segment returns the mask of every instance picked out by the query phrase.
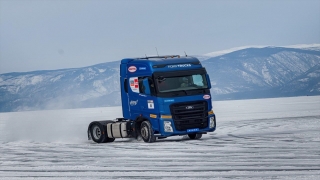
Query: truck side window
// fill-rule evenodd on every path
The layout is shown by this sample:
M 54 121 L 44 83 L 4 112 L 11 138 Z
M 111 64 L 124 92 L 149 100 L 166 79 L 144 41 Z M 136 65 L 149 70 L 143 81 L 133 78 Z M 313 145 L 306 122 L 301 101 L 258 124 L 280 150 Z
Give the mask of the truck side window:
M 138 79 L 139 85 L 139 89 L 140 93 L 145 94 L 145 88 L 143 84 L 143 80 L 144 78 L 143 77 L 139 77 Z
M 155 93 L 155 89 L 154 84 L 151 78 L 152 77 L 140 77 L 138 78 L 139 86 L 139 92 L 143 94 L 147 93 L 145 91 L 146 88 L 144 84 L 143 85 L 143 80 L 146 79 L 148 79 L 149 86 L 151 95 L 154 95 Z
M 154 95 L 155 93 L 155 87 L 153 82 L 151 78 L 149 76 L 148 80 L 150 87 L 151 95 Z

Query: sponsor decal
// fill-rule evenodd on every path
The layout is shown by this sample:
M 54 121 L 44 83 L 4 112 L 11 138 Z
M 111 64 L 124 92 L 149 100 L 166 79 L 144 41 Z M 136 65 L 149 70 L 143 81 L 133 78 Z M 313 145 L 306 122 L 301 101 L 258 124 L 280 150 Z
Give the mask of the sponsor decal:
M 187 129 L 187 132 L 198 132 L 199 130 L 199 128 L 196 128 L 192 129 Z
M 130 103 L 131 106 L 134 106 L 138 104 L 138 100 L 135 101 L 131 100 Z
M 166 99 L 168 100 L 164 100 L 164 102 L 174 102 L 174 99 Z
M 157 118 L 157 115 L 153 114 L 150 114 L 150 117 L 153 118 Z
M 146 67 L 139 67 L 139 70 L 146 70 Z
M 134 80 L 134 84 L 135 88 L 139 88 L 138 82 L 138 78 L 137 78 L 135 79 Z
M 149 100 L 147 101 L 148 103 L 148 109 L 154 109 L 154 104 L 153 100 Z
M 210 99 L 210 95 L 204 95 L 203 98 L 206 99 Z
M 139 93 L 139 88 L 138 77 L 131 77 L 129 80 L 131 90 L 134 92 Z
M 180 68 L 191 67 L 191 64 L 179 64 L 175 65 L 168 65 L 168 68 Z
M 130 66 L 128 69 L 129 72 L 136 72 L 137 68 L 134 66 Z
M 138 96 L 147 97 L 147 95 L 142 94 L 138 94 L 140 95 Z

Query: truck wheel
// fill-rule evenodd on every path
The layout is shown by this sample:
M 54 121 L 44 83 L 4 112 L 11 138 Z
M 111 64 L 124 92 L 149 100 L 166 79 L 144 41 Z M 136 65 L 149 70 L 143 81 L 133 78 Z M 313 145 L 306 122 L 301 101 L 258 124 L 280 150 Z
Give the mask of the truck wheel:
M 108 138 L 107 136 L 107 132 L 106 132 L 104 127 L 103 124 L 102 124 L 98 122 L 94 122 L 96 123 L 92 123 L 92 125 L 90 125 L 89 129 L 90 137 L 94 142 L 99 143 L 113 142 L 116 139 L 114 138 Z
M 202 136 L 202 134 L 188 134 L 189 138 L 192 139 L 200 139 Z
M 144 141 L 144 142 L 151 143 L 156 141 L 156 136 L 155 138 L 154 133 L 151 125 L 149 121 L 143 121 L 141 124 L 140 128 L 140 132 L 141 136 Z
M 101 143 L 105 142 L 106 138 L 103 132 L 104 132 L 103 126 L 99 123 L 96 123 L 92 125 L 90 129 L 91 136 L 93 141 L 97 143 Z

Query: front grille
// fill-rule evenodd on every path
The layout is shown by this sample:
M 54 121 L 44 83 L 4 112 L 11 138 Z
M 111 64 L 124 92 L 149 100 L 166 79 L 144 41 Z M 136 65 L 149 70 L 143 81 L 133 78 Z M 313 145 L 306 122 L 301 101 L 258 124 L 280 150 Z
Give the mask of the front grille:
M 208 126 L 207 113 L 208 113 L 207 102 L 205 101 L 196 101 L 194 102 L 175 103 L 170 106 L 170 108 L 171 112 L 174 123 L 176 130 L 183 131 L 188 129 L 197 128 L 205 128 Z

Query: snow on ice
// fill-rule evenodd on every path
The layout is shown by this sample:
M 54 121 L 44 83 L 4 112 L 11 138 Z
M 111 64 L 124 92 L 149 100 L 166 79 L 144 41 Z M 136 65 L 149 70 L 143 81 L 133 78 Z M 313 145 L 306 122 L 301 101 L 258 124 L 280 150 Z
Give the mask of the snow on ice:
M 113 119 L 121 116 L 121 107 L 53 110 L 49 111 L 37 111 L 6 113 L 0 113 L 0 180 L 17 179 L 170 179 L 307 179 L 320 179 L 320 96 L 306 96 L 302 97 L 225 101 L 214 101 L 213 105 L 217 118 L 217 128 L 215 132 L 204 135 L 201 140 L 191 140 L 180 136 L 162 139 L 150 144 L 130 139 L 120 139 L 108 144 L 98 144 L 88 141 L 86 133 L 88 124 L 95 120 Z

